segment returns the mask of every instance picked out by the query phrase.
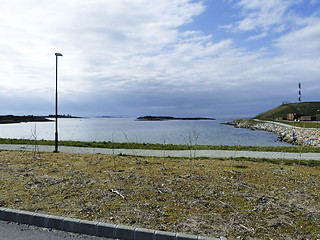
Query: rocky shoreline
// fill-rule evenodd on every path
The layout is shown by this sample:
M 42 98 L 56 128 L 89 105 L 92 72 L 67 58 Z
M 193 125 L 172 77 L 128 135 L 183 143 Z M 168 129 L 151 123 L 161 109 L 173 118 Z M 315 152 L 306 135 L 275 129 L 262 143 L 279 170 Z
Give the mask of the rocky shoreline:
M 271 132 L 278 134 L 278 140 L 286 142 L 295 145 L 299 145 L 301 146 L 306 145 L 320 147 L 320 130 L 318 129 L 299 128 L 288 125 L 273 122 L 263 121 L 251 119 L 239 119 L 241 120 L 236 120 L 232 122 L 227 123 L 228 125 L 232 125 L 237 128 L 247 128 L 253 130 L 259 130 Z

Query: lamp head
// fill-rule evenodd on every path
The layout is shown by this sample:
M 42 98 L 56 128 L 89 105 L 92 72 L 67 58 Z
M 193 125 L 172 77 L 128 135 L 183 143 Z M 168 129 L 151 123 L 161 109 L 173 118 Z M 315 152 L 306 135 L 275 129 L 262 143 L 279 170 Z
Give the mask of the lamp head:
M 60 53 L 55 53 L 56 56 L 64 56 Z

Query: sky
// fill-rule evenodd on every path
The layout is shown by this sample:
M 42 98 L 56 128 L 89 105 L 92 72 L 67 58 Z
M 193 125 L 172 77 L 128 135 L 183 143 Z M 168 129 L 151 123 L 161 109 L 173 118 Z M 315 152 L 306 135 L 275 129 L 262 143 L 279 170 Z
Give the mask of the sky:
M 63 57 L 58 57 L 58 84 L 59 114 L 69 114 L 79 116 L 102 116 L 135 117 L 147 115 L 161 115 L 181 117 L 202 117 L 229 118 L 252 117 L 284 103 L 298 102 L 298 85 L 301 81 L 302 101 L 320 101 L 320 0 L 113 0 L 1 0 L 0 17 L 0 115 L 46 115 L 55 113 L 56 53 L 62 53 Z

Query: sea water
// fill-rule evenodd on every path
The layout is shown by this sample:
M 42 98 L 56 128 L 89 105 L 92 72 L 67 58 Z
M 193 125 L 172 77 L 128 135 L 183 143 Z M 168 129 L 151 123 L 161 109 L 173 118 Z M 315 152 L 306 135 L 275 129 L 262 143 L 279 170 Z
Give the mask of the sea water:
M 216 145 L 233 145 L 256 146 L 288 146 L 289 144 L 278 141 L 276 134 L 262 131 L 254 131 L 247 129 L 234 128 L 233 126 L 221 124 L 232 120 L 230 119 L 206 120 L 181 120 L 159 121 L 137 121 L 132 118 L 62 118 L 58 120 L 59 140 L 90 141 L 101 141 L 151 143 L 180 144 L 191 144 Z M 0 138 L 39 139 L 54 140 L 55 136 L 55 121 L 50 122 L 33 122 L 13 124 L 0 124 Z

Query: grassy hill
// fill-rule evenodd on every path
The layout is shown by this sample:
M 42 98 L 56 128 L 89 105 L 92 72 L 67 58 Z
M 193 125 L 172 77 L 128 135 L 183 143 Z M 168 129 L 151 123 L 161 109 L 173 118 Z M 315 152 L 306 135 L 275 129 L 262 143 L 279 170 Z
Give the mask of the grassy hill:
M 284 104 L 268 111 L 258 115 L 253 118 L 255 118 L 263 120 L 269 120 L 274 119 L 280 117 L 285 117 L 286 119 L 287 114 L 294 114 L 309 116 L 315 116 L 320 113 L 320 102 L 302 102 L 300 103 L 296 103 Z

